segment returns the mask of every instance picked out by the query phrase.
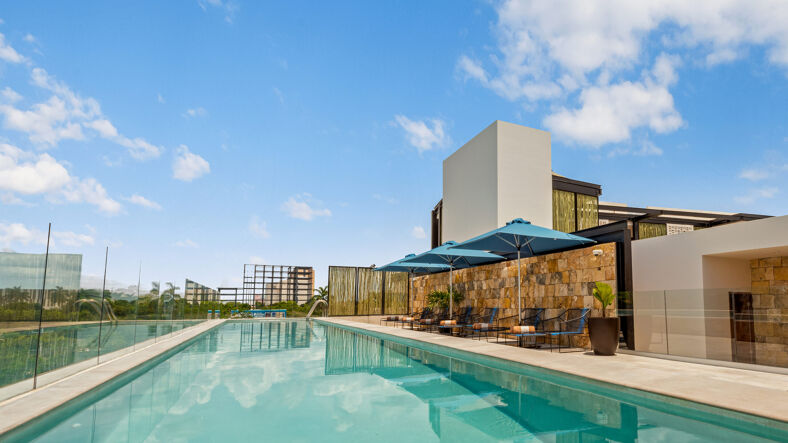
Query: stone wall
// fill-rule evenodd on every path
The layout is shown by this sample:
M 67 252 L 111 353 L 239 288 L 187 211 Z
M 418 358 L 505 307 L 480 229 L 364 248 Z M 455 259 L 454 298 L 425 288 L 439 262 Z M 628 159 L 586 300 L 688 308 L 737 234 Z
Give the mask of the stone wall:
M 752 286 L 753 307 L 755 315 L 755 323 L 754 327 L 756 343 L 755 348 L 756 363 L 788 367 L 788 256 L 758 259 L 750 261 Z
M 554 317 L 566 308 L 592 308 L 591 316 L 601 316 L 601 304 L 593 298 L 592 292 L 595 282 L 602 281 L 611 285 L 616 291 L 616 255 L 614 243 L 606 243 L 585 248 L 534 257 L 522 258 L 521 265 L 522 307 L 540 307 L 546 309 L 546 317 Z M 517 313 L 517 260 L 502 262 L 453 271 L 453 288 L 466 296 L 462 306 L 470 305 L 477 309 L 500 307 L 499 317 L 515 317 Z M 415 312 L 425 307 L 426 295 L 434 290 L 448 291 L 449 272 L 418 276 L 413 279 L 411 306 Z M 600 249 L 604 252 L 599 256 L 593 256 L 593 249 Z M 615 305 L 608 308 L 608 314 L 616 315 Z M 587 335 L 576 344 L 587 346 Z

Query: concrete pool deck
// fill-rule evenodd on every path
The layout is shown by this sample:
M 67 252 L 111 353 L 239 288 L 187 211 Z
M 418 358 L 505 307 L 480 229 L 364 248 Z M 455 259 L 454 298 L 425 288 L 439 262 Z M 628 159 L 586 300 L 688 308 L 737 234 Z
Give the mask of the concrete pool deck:
M 515 362 L 617 385 L 776 420 L 788 422 L 788 375 L 654 358 L 628 354 L 618 354 L 614 356 L 596 356 L 589 352 L 555 353 L 506 345 L 388 326 L 379 326 L 365 319 L 356 320 L 323 317 L 316 320 L 441 346 Z
M 156 342 L 144 347 L 122 355 L 36 389 L 0 402 L 0 436 L 9 431 L 64 404 L 69 401 L 103 384 L 197 336 L 224 323 L 225 319 L 219 320 L 209 320 L 185 329 L 181 333 Z

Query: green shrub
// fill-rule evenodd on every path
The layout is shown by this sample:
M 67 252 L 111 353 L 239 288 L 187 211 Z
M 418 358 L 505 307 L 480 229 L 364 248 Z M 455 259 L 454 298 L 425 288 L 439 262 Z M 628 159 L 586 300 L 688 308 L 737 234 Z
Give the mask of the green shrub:
M 449 293 L 446 291 L 431 291 L 427 296 L 427 303 L 429 307 L 434 308 L 448 308 L 449 304 Z M 455 307 L 464 300 L 464 295 L 457 291 L 452 291 L 453 299 L 453 304 Z

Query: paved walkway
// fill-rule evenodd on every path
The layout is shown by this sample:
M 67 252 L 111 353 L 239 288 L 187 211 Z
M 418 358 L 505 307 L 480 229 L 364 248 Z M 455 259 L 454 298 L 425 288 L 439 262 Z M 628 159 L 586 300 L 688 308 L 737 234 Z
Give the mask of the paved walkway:
M 614 384 L 736 411 L 788 422 L 788 376 L 742 369 L 722 367 L 624 354 L 612 356 L 596 356 L 589 352 L 554 353 L 444 335 L 336 318 L 319 318 L 318 320 L 391 335 L 512 361 Z

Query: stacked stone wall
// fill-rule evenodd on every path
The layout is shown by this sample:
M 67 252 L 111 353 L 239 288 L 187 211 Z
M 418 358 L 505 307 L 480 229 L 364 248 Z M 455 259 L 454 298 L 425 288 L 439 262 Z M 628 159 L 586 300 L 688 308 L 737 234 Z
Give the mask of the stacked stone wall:
M 750 261 L 753 302 L 753 309 L 755 316 L 754 330 L 755 334 L 755 353 L 756 363 L 761 364 L 788 367 L 788 256 L 757 259 Z
M 614 243 L 604 243 L 585 248 L 533 257 L 523 258 L 521 262 L 522 307 L 546 308 L 546 317 L 554 317 L 567 308 L 592 308 L 591 316 L 601 316 L 601 305 L 593 298 L 592 291 L 596 282 L 600 281 L 610 284 L 616 291 L 616 251 Z M 517 314 L 517 260 L 513 260 L 453 271 L 453 288 L 466 296 L 462 306 L 471 306 L 478 310 L 485 308 L 500 307 L 500 318 L 509 318 L 509 324 L 515 321 Z M 448 291 L 449 272 L 433 274 L 415 277 L 413 281 L 411 306 L 415 312 L 425 307 L 427 294 L 435 290 Z M 587 345 L 587 336 L 584 335 L 576 344 Z M 607 312 L 615 316 L 615 306 L 610 306 Z M 592 253 L 595 249 L 602 250 L 602 254 L 597 256 Z

